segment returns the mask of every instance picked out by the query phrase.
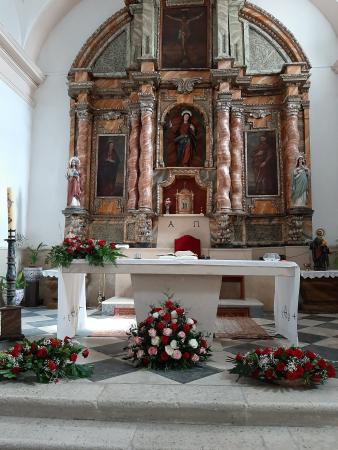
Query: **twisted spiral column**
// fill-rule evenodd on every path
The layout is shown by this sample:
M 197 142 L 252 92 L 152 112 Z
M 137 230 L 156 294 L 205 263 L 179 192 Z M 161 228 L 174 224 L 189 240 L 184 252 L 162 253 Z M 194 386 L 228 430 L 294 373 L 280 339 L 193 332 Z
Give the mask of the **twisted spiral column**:
M 140 134 L 140 111 L 138 106 L 136 106 L 131 109 L 131 130 L 129 144 L 128 171 L 128 198 L 127 207 L 128 211 L 133 211 L 137 209 L 138 191 L 138 160 L 139 156 Z
M 242 174 L 242 156 L 244 151 L 243 124 L 243 108 L 239 107 L 233 107 L 231 113 L 231 187 L 232 185 L 231 194 L 231 202 L 233 210 L 241 211 L 243 208 L 243 197 Z
M 293 171 L 296 165 L 297 157 L 299 153 L 299 149 L 300 137 L 298 125 L 298 113 L 301 105 L 299 99 L 287 100 L 285 111 L 286 113 L 285 138 L 286 136 L 284 152 L 284 168 L 285 190 L 286 205 L 287 209 L 292 208 L 292 183 Z
M 140 94 L 141 122 L 142 126 L 140 136 L 140 150 L 141 148 L 139 163 L 140 175 L 138 184 L 139 198 L 138 209 L 145 211 L 152 211 L 152 192 L 153 170 L 153 136 L 154 130 L 153 123 L 154 101 L 154 96 L 147 94 Z
M 92 119 L 92 115 L 87 107 L 79 106 L 76 111 L 78 122 L 78 130 L 75 155 L 80 159 L 81 165 L 80 169 L 81 175 L 81 187 L 82 193 L 81 206 L 85 208 L 85 209 L 89 209 L 89 196 L 90 188 L 89 190 L 90 176 L 90 147 L 91 137 Z
M 217 192 L 216 196 L 217 208 L 217 213 L 228 212 L 231 208 L 230 191 L 231 185 L 230 168 L 231 164 L 230 141 L 230 131 L 229 120 L 230 100 L 228 94 L 218 94 L 217 111 Z

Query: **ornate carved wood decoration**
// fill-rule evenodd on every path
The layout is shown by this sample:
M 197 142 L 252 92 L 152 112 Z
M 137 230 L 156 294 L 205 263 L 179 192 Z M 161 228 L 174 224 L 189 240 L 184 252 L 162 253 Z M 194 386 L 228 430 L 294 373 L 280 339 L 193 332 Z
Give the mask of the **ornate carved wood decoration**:
M 82 194 L 81 207 L 69 207 L 65 209 L 67 231 L 81 228 L 81 233 L 136 244 L 153 245 L 152 231 L 156 224 L 156 216 L 165 213 L 164 199 L 169 194 L 175 206 L 175 193 L 185 188 L 194 194 L 194 212 L 209 215 L 212 241 L 217 246 L 301 244 L 311 231 L 312 219 L 310 184 L 311 160 L 309 134 L 309 92 L 310 63 L 294 36 L 276 19 L 261 9 L 243 0 L 125 0 L 126 7 L 106 21 L 86 42 L 73 63 L 68 76 L 70 101 L 70 155 L 79 157 Z

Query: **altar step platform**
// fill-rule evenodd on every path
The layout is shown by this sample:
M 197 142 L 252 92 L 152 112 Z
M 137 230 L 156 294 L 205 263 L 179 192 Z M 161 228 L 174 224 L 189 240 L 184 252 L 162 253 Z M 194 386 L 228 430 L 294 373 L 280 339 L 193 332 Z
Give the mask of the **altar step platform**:
M 217 316 L 222 317 L 243 316 L 259 318 L 263 316 L 263 303 L 256 299 L 250 298 L 246 299 L 220 299 L 218 309 Z M 135 315 L 134 302 L 134 298 L 119 297 L 115 296 L 102 302 L 102 314 L 109 316 L 115 315 L 124 316 L 131 316 Z

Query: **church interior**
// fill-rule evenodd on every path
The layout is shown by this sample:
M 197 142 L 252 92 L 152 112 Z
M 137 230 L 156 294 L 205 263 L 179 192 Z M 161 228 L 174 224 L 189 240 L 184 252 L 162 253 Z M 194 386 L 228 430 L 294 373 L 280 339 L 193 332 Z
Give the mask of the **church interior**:
M 329 0 L 0 0 L 0 363 L 1 403 L 0 448 L 41 449 L 285 449 L 334 449 L 338 434 L 338 383 L 334 368 L 338 363 L 338 150 L 338 2 Z M 256 373 L 242 362 L 252 354 L 261 359 Z M 35 371 L 38 381 L 52 382 L 41 386 L 23 372 Z M 70 369 L 70 380 L 61 380 Z M 56 357 L 56 347 L 65 351 Z

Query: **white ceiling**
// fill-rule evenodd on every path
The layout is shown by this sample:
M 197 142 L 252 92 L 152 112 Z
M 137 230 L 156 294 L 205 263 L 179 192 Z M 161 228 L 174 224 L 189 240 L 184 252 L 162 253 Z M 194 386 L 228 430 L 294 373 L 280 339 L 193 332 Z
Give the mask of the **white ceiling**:
M 331 24 L 334 29 L 337 36 L 338 36 L 338 1 L 336 0 L 311 0 L 314 5 L 323 13 Z

